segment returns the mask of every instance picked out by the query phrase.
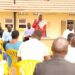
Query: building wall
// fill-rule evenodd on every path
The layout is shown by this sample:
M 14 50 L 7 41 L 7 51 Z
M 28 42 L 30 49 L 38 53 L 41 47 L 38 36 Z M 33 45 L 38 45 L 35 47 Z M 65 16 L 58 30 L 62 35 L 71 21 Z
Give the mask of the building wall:
M 43 14 L 43 18 L 47 22 L 47 37 L 49 37 L 49 39 L 45 39 L 41 41 L 45 42 L 48 46 L 51 46 L 51 43 L 49 44 L 50 39 L 52 40 L 52 39 L 55 39 L 56 37 L 61 36 L 61 30 L 64 31 L 64 28 L 66 28 L 66 24 L 65 25 L 64 27 L 63 25 L 61 26 L 61 21 L 65 21 L 70 19 L 70 20 L 75 20 L 75 15 L 72 14 L 68 14 L 68 13 L 42 13 Z M 19 28 L 19 19 L 26 19 L 26 23 L 29 22 L 32 24 L 34 20 L 34 19 L 38 18 L 38 14 L 37 13 L 17 13 L 16 20 L 17 22 L 16 22 L 16 29 L 19 30 L 21 35 L 22 35 L 22 32 L 23 32 L 24 28 L 22 29 L 22 28 Z M 1 22 L 2 26 L 3 29 L 7 29 L 5 28 L 5 19 L 8 19 L 9 18 L 9 19 L 12 19 L 12 22 L 13 22 L 13 13 L 10 12 L 0 12 L 0 22 Z M 19 37 L 22 39 L 22 36 Z M 61 27 L 63 27 L 61 28 Z M 66 22 L 65 22 L 66 23 Z M 62 29 L 63 28 L 63 29 Z M 48 40 L 49 40 L 49 41 Z M 51 41 L 52 42 L 52 41 Z
M 12 19 L 12 25 L 13 23 L 13 13 L 9 12 L 0 12 L 0 22 L 3 29 L 6 30 L 5 25 L 6 24 L 5 21 L 7 19 Z
M 71 15 L 67 13 L 68 14 L 64 13 L 43 13 L 43 18 L 47 23 L 47 37 L 51 38 L 52 39 L 57 38 L 55 37 L 61 36 L 61 30 L 64 31 L 64 29 L 66 26 L 66 21 L 69 20 L 75 20 L 75 15 Z M 32 24 L 34 20 L 34 19 L 38 18 L 38 17 L 37 13 L 28 13 L 21 15 L 23 14 L 18 14 L 17 12 L 17 29 L 18 29 L 22 31 L 25 29 L 18 28 L 19 24 L 18 21 L 21 17 L 22 18 L 26 19 L 26 23 L 29 22 Z M 61 26 L 61 21 L 65 21 L 65 26 Z M 62 24 L 63 24 L 63 23 L 62 22 Z M 62 28 L 61 29 L 61 27 L 62 27 Z

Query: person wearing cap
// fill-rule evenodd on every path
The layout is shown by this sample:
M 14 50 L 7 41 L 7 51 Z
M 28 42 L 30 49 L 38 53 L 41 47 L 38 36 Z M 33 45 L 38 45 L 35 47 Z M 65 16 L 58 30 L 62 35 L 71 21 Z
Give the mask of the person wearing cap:
M 42 18 L 43 15 L 41 13 L 38 18 L 39 19 L 35 19 L 32 25 L 32 27 L 36 30 L 40 30 L 42 34 L 42 37 L 46 37 L 46 26 L 47 24 L 46 23 Z
M 31 37 L 31 39 L 27 41 L 22 43 L 19 48 L 17 56 L 18 56 L 18 61 L 23 60 L 37 60 L 41 62 L 45 60 L 49 60 L 50 58 L 50 56 L 51 52 L 47 46 L 40 41 L 41 39 L 41 31 L 39 30 L 35 30 Z

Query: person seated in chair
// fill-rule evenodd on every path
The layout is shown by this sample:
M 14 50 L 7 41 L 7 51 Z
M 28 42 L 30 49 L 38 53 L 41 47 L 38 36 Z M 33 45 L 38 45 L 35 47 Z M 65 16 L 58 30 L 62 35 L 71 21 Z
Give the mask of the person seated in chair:
M 49 49 L 45 44 L 40 41 L 41 39 L 41 35 L 42 37 L 41 32 L 40 30 L 35 30 L 31 37 L 31 39 L 27 41 L 22 43 L 19 48 L 17 56 L 18 56 L 18 61 L 23 60 L 37 60 L 41 62 L 45 60 L 49 60 L 50 59 L 50 55 L 51 51 Z
M 65 39 L 61 37 L 60 37 L 56 39 L 55 39 L 52 45 L 53 56 L 51 60 L 43 62 L 44 63 L 40 63 L 36 65 L 35 70 L 33 75 L 75 75 L 75 64 L 73 64 L 65 60 L 64 58 L 68 51 L 68 41 Z
M 6 60 L 7 62 L 7 55 L 5 51 L 4 50 L 3 46 L 0 44 L 0 62 L 2 60 Z
M 18 50 L 20 45 L 22 42 L 20 41 L 18 41 L 19 33 L 17 30 L 14 30 L 11 35 L 12 36 L 12 40 L 8 43 L 7 43 L 5 48 L 7 49 L 5 50 L 11 49 Z

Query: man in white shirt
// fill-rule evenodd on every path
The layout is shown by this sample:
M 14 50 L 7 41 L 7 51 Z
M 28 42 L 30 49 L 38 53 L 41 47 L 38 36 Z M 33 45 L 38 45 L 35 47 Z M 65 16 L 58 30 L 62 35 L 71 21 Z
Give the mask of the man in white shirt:
M 23 60 L 36 60 L 40 61 L 40 62 L 44 60 L 45 57 L 45 61 L 46 60 L 50 59 L 49 48 L 44 44 L 40 41 L 39 41 L 41 38 L 41 31 L 37 30 L 35 30 L 30 40 L 26 41 L 27 42 L 22 43 L 20 47 L 17 55 L 18 57 L 18 61 Z
M 69 24 L 67 29 L 63 32 L 63 37 L 67 39 L 68 34 L 70 33 L 74 33 L 73 26 L 74 25 Z
M 30 23 L 27 23 L 27 27 L 23 33 L 24 37 L 29 36 L 31 36 L 33 34 L 34 30 L 34 28 L 32 28 Z
M 27 27 L 23 33 L 24 40 L 26 40 L 28 38 L 29 39 L 30 35 L 31 37 L 34 32 L 34 28 L 32 28 L 30 23 L 27 23 Z
M 2 37 L 3 41 L 7 42 L 10 41 L 11 41 L 12 37 L 11 38 L 12 29 L 12 25 L 7 25 L 7 30 L 3 32 L 3 36 Z

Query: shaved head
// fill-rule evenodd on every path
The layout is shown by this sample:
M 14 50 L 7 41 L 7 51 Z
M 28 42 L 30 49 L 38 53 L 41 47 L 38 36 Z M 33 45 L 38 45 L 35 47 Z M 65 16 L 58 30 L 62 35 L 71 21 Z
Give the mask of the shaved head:
M 66 53 L 68 49 L 68 42 L 65 38 L 61 37 L 60 37 L 56 39 L 55 39 L 52 45 L 52 51 L 56 53 L 60 53 L 65 52 Z

